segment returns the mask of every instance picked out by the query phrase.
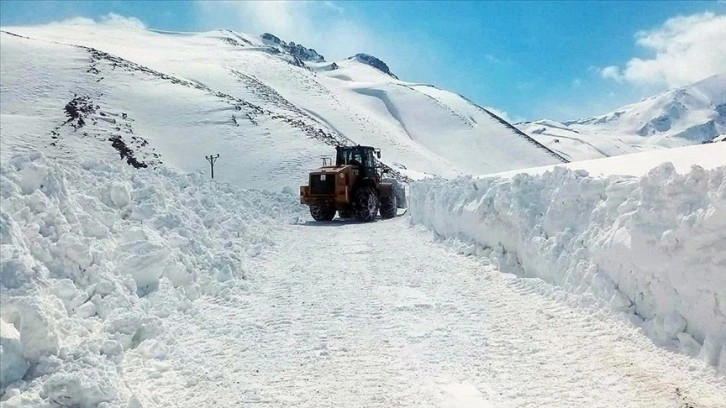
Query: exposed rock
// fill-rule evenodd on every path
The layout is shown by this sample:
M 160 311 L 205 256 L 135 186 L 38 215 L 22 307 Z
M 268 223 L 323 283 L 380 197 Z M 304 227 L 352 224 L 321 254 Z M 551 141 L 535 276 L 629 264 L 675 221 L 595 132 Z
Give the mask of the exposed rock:
M 304 47 L 303 45 L 293 42 L 287 43 L 274 35 L 269 33 L 265 33 L 260 36 L 264 44 L 278 48 L 282 51 L 286 52 L 302 61 L 315 62 L 324 62 L 325 60 L 323 56 L 319 54 L 313 49 Z
M 288 47 L 288 51 L 294 56 L 304 61 L 317 62 L 324 62 L 325 60 L 323 56 L 317 53 L 314 49 L 310 49 L 303 46 L 290 41 L 290 43 Z
M 277 37 L 269 33 L 263 33 L 261 37 L 264 42 L 267 43 L 271 43 L 275 45 L 285 44 L 284 43 L 284 42 Z
M 666 132 L 671 128 L 672 122 L 671 118 L 667 115 L 663 114 L 651 120 L 638 130 L 638 134 L 642 136 L 647 136 L 655 134 L 661 132 Z
M 698 125 L 692 126 L 674 135 L 674 137 L 685 139 L 694 142 L 698 142 L 702 143 L 706 141 L 711 141 L 720 135 L 713 120 L 710 120 L 706 122 Z
M 348 59 L 355 59 L 358 61 L 377 69 L 382 72 L 398 80 L 398 77 L 392 73 L 386 63 L 379 59 L 369 54 L 360 53 Z

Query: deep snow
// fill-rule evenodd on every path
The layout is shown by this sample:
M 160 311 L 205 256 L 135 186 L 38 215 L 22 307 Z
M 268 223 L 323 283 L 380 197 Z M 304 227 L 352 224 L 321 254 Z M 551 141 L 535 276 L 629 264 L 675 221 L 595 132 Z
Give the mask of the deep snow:
M 629 157 L 641 166 L 657 166 L 643 176 L 617 175 L 627 172 L 627 168 L 607 165 L 616 158 L 582 162 L 584 168 L 609 169 L 610 175 L 591 175 L 575 163 L 543 171 L 449 181 L 437 180 L 415 183 L 411 189 L 411 215 L 413 222 L 429 226 L 440 236 L 462 239 L 475 245 L 476 254 L 499 259 L 501 267 L 528 277 L 536 277 L 579 292 L 591 292 L 616 311 L 628 314 L 658 343 L 702 359 L 726 372 L 726 251 L 726 165 L 726 149 L 718 144 L 684 149 L 698 150 L 700 155 L 681 154 L 677 161 L 681 168 L 693 163 L 691 170 L 678 174 L 673 164 L 652 153 L 637 154 Z M 710 169 L 697 166 L 703 156 L 715 157 L 720 166 Z M 671 156 L 678 156 L 678 149 L 674 149 Z
M 634 327 L 617 321 L 594 308 L 571 307 L 572 297 L 541 280 L 521 279 L 500 272 L 493 265 L 460 255 L 434 240 L 430 231 L 409 227 L 405 217 L 368 224 L 345 222 L 287 224 L 270 236 L 278 245 L 261 255 L 258 272 L 250 277 L 248 290 L 196 302 L 195 312 L 173 317 L 177 329 L 158 336 L 159 341 L 173 343 L 165 360 L 133 365 L 132 383 L 142 390 L 153 390 L 159 406 L 192 407 L 202 405 L 263 405 L 279 407 L 551 407 L 574 406 L 608 407 L 697 406 L 718 408 L 726 394 L 726 384 L 702 362 L 658 348 Z
M 130 352 L 161 359 L 174 344 L 160 344 L 154 337 L 169 329 L 164 321 L 171 315 L 185 312 L 200 296 L 222 296 L 243 283 L 248 274 L 255 269 L 254 259 L 274 244 L 268 236 L 278 223 L 297 222 L 299 209 L 293 192 L 275 194 L 241 190 L 228 184 L 210 183 L 206 176 L 179 174 L 165 169 L 138 171 L 120 162 L 52 160 L 32 151 L 3 160 L 0 176 L 2 196 L 1 228 L 2 272 L 0 283 L 2 299 L 2 362 L 0 371 L 7 407 L 55 403 L 65 406 L 94 406 L 103 401 L 133 401 L 133 394 L 124 383 L 124 361 Z
M 32 38 L 0 32 L 0 302 L 0 401 L 4 407 L 43 406 L 160 407 L 257 404 L 276 406 L 686 406 L 719 407 L 726 395 L 726 384 L 711 367 L 722 343 L 714 336 L 723 321 L 713 307 L 725 285 L 715 272 L 725 261 L 717 247 L 694 248 L 722 237 L 724 197 L 717 155 L 709 168 L 699 154 L 684 154 L 708 168 L 680 176 L 665 167 L 643 179 L 588 177 L 569 166 L 542 177 L 542 166 L 527 170 L 532 175 L 414 185 L 413 220 L 463 229 L 459 203 L 476 204 L 442 192 L 481 194 L 468 186 L 518 185 L 524 196 L 509 196 L 516 188 L 490 189 L 503 222 L 512 222 L 497 238 L 514 244 L 532 219 L 510 210 L 544 207 L 550 194 L 581 193 L 580 211 L 589 209 L 599 188 L 616 207 L 597 212 L 595 221 L 621 220 L 633 243 L 674 254 L 701 279 L 710 279 L 712 299 L 663 292 L 674 289 L 655 277 L 642 299 L 611 305 L 629 315 L 632 309 L 650 321 L 639 322 L 660 347 L 631 325 L 602 312 L 596 299 L 618 299 L 613 279 L 584 277 L 578 295 L 539 279 L 521 278 L 500 271 L 517 271 L 511 247 L 506 255 L 484 252 L 475 245 L 456 253 L 404 218 L 369 224 L 309 222 L 307 209 L 297 204 L 297 186 L 335 143 L 361 143 L 382 147 L 384 162 L 411 179 L 488 173 L 561 163 L 559 158 L 463 97 L 430 86 L 400 81 L 356 59 L 300 65 L 293 56 L 274 52 L 257 37 L 225 30 L 206 33 L 171 33 L 79 21 L 75 24 L 3 28 Z M 585 223 L 586 213 L 561 213 L 573 208 L 552 206 L 551 223 L 533 231 L 551 231 L 550 241 L 532 240 L 544 254 L 537 266 L 558 277 L 552 256 L 560 254 L 597 265 L 572 239 L 558 228 L 589 232 L 602 248 L 630 255 L 634 250 Z M 594 173 L 608 168 L 650 170 L 624 156 L 619 162 L 581 164 Z M 222 153 L 212 182 L 204 155 Z M 661 259 L 632 256 L 645 269 Z M 658 194 L 685 193 L 664 204 Z M 678 347 L 702 360 L 667 351 Z M 648 272 L 633 279 L 634 291 Z M 319 60 L 307 48 L 295 51 Z M 689 281 L 687 290 L 703 288 Z
M 259 254 L 237 251 L 247 277 L 218 275 L 203 285 L 199 281 L 211 278 L 209 267 L 201 267 L 195 284 L 202 294 L 193 300 L 163 275 L 158 288 L 140 299 L 127 285 L 117 284 L 112 292 L 100 297 L 93 286 L 75 290 L 105 299 L 124 296 L 131 305 L 112 310 L 108 318 L 99 313 L 85 317 L 59 304 L 40 309 L 56 316 L 49 320 L 58 335 L 59 347 L 41 358 L 40 370 L 9 387 L 2 406 L 94 406 L 101 401 L 109 406 L 178 407 L 263 404 L 278 407 L 436 407 L 681 406 L 720 407 L 726 386 L 703 362 L 659 348 L 632 326 L 617 321 L 593 307 L 582 307 L 582 301 L 540 280 L 523 279 L 501 272 L 486 259 L 468 258 L 435 241 L 428 231 L 410 228 L 404 218 L 366 224 L 335 221 L 321 224 L 294 218 L 290 223 L 261 218 L 261 222 L 245 221 L 260 230 L 268 244 Z M 230 242 L 246 245 L 259 243 L 252 234 Z M 214 237 L 222 230 L 216 222 L 207 231 Z M 54 286 L 67 289 L 76 284 L 57 281 Z M 193 206 L 189 218 L 193 220 L 202 207 Z M 61 291 L 48 293 L 46 300 L 60 296 Z M 288 197 L 278 196 L 280 204 L 289 202 Z M 135 197 L 135 183 L 129 193 Z

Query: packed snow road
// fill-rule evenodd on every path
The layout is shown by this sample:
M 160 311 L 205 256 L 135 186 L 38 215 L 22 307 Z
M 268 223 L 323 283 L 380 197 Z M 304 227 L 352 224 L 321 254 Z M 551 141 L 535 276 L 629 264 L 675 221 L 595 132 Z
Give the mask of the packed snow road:
M 192 312 L 169 317 L 167 331 L 158 339 L 172 345 L 165 360 L 150 360 L 127 355 L 126 381 L 144 406 L 247 406 L 252 405 L 310 407 L 520 407 L 529 406 L 718 407 L 726 401 L 726 383 L 700 361 L 658 348 L 637 330 L 606 315 L 566 305 L 567 296 L 539 280 L 523 279 L 499 272 L 491 265 L 457 254 L 452 248 L 435 241 L 429 232 L 409 226 L 407 218 L 364 224 L 341 222 L 289 225 L 276 233 L 277 249 L 262 256 L 246 290 L 234 289 L 222 296 L 199 298 Z

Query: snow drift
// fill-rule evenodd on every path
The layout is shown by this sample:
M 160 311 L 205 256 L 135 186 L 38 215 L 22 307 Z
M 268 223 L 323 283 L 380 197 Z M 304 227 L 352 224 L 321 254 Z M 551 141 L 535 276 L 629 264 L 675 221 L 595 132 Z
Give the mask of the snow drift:
M 105 401 L 134 398 L 122 382 L 122 359 L 163 360 L 166 346 L 153 340 L 165 327 L 164 318 L 176 311 L 186 311 L 199 296 L 225 296 L 232 286 L 242 284 L 248 272 L 254 268 L 253 259 L 271 244 L 268 231 L 280 222 L 295 222 L 299 208 L 294 194 L 245 191 L 229 185 L 212 183 L 202 174 L 182 175 L 166 169 L 138 171 L 120 161 L 110 162 L 89 160 L 81 163 L 68 159 L 50 159 L 37 152 L 19 153 L 2 162 L 0 177 L 2 200 L 0 212 L 1 254 L 0 294 L 2 298 L 0 329 L 0 385 L 5 407 L 37 405 L 44 399 L 65 406 L 94 406 Z
M 608 303 L 614 310 L 626 313 L 658 343 L 701 358 L 726 372 L 726 201 L 726 166 L 710 169 L 694 166 L 684 174 L 676 173 L 673 163 L 662 163 L 642 177 L 609 175 L 594 178 L 586 171 L 557 166 L 543 174 L 519 174 L 511 177 L 463 178 L 454 181 L 432 180 L 415 183 L 411 188 L 411 214 L 413 222 L 427 225 L 443 237 L 460 239 L 475 244 L 475 252 L 493 256 L 505 267 L 529 277 L 535 277 L 582 292 L 587 292 Z

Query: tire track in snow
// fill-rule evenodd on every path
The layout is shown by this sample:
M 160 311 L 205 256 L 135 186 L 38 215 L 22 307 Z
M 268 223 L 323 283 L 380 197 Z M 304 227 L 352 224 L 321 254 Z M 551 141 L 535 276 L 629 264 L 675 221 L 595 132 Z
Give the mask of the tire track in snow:
M 154 376 L 150 367 L 143 385 L 158 395 L 159 406 L 208 406 L 213 399 L 218 405 L 261 404 L 277 407 L 434 407 L 499 406 L 678 407 L 719 407 L 726 395 L 726 383 L 699 361 L 660 349 L 637 330 L 602 313 L 573 308 L 561 300 L 567 295 L 539 280 L 515 278 L 436 243 L 430 233 L 408 227 L 404 218 L 365 224 L 335 222 L 281 227 L 277 237 L 279 251 L 261 256 L 247 291 L 231 290 L 219 296 L 197 300 L 194 314 L 179 316 L 167 340 L 175 343 L 168 361 L 174 367 Z

